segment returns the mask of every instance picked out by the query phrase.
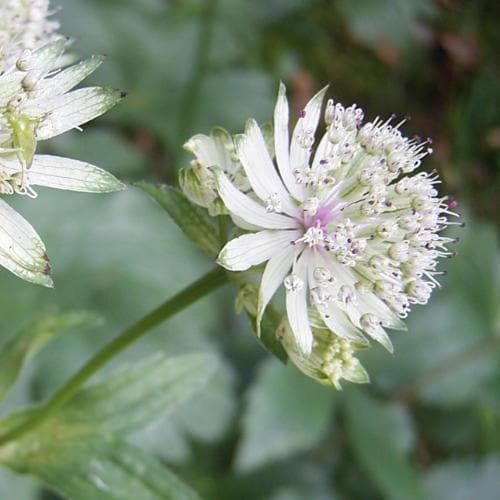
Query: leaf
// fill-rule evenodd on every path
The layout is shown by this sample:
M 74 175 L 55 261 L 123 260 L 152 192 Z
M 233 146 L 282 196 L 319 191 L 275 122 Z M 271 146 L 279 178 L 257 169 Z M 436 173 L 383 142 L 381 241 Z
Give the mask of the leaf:
M 309 449 L 315 445 L 325 436 L 331 422 L 333 402 L 332 392 L 304 376 L 292 366 L 286 367 L 269 357 L 260 367 L 257 377 L 249 391 L 246 411 L 243 422 L 243 433 L 236 459 L 236 466 L 239 470 L 246 471 L 280 459 L 288 458 L 293 454 Z
M 425 476 L 426 500 L 469 500 L 474 498 L 484 500 L 497 500 L 500 489 L 500 455 L 493 455 L 479 461 L 468 459 L 445 462 L 433 466 Z
M 234 417 L 237 411 L 235 388 L 235 374 L 231 367 L 220 362 L 221 367 L 205 386 L 202 391 L 198 391 L 195 398 L 191 398 L 178 408 L 173 415 L 165 416 L 138 432 L 133 433 L 128 440 L 150 453 L 155 455 L 170 464 L 184 464 L 189 460 L 197 461 L 199 446 L 193 446 L 193 442 L 204 445 L 211 443 L 216 443 L 224 438 L 228 430 L 234 421 Z
M 167 358 L 164 354 L 159 354 L 125 368 L 119 369 L 103 380 L 83 389 L 61 411 L 61 419 L 73 425 L 82 425 L 108 432 L 127 433 L 143 428 L 161 416 L 176 409 L 190 397 L 204 386 L 214 373 L 217 366 L 216 358 L 209 354 L 190 354 Z
M 61 494 L 73 500 L 95 500 L 117 498 L 124 500 L 132 500 L 199 499 L 198 495 L 153 457 L 113 436 L 91 436 L 79 435 L 72 426 L 66 427 L 56 420 L 52 420 L 36 433 L 18 444 L 3 463 L 19 473 L 33 475 Z
M 167 412 L 176 408 L 204 386 L 214 372 L 216 365 L 214 356 L 205 354 L 190 354 L 168 359 L 163 355 L 156 355 L 126 368 L 119 369 L 103 380 L 83 389 L 65 406 L 35 430 L 0 448 L 0 461 L 16 471 L 33 475 L 61 493 L 73 499 L 98 499 L 105 498 L 136 499 L 197 498 L 196 494 L 180 482 L 154 458 L 116 438 L 115 433 L 127 433 L 144 427 Z M 36 414 L 36 406 L 8 416 L 0 422 L 0 431 L 7 432 Z
M 86 313 L 80 312 L 71 312 L 57 315 L 47 315 L 35 321 L 21 331 L 3 345 L 0 351 L 0 401 L 4 398 L 11 387 L 15 382 L 19 375 L 25 362 L 39 350 L 56 336 L 65 330 L 68 330 L 80 327 L 88 323 L 93 317 Z
M 411 431 L 408 427 L 408 423 L 401 419 L 401 415 L 396 415 L 402 410 L 398 407 L 386 405 L 368 396 L 360 391 L 351 389 L 346 394 L 346 400 L 345 415 L 350 444 L 357 459 L 380 490 L 383 498 L 398 500 L 415 500 L 424 498 L 420 479 L 416 471 L 412 467 L 407 456 L 408 444 L 411 439 Z
M 138 187 L 147 193 L 161 205 L 186 235 L 190 239 L 212 258 L 218 254 L 220 249 L 220 244 L 213 226 L 209 217 L 206 212 L 192 203 L 178 190 L 170 186 L 156 186 L 152 184 L 144 182 L 139 182 Z

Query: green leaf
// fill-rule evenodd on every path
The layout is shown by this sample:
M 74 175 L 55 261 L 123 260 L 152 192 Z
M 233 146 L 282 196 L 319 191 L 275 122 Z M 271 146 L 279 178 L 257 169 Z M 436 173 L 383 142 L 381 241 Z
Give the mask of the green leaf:
M 197 391 L 204 387 L 216 370 L 218 360 L 211 354 L 190 354 L 167 358 L 164 354 L 159 354 L 125 368 L 119 369 L 103 380 L 83 389 L 60 411 L 62 420 L 75 425 L 82 425 L 108 432 L 129 433 L 144 427 L 163 415 L 176 409 Z
M 19 375 L 25 362 L 39 350 L 61 332 L 80 327 L 88 323 L 93 317 L 86 313 L 80 312 L 71 312 L 57 315 L 51 314 L 40 318 L 32 323 L 17 334 L 3 345 L 0 351 L 0 401 L 4 398 Z
M 214 355 L 204 354 L 190 354 L 168 359 L 163 355 L 157 355 L 128 367 L 117 370 L 103 380 L 83 389 L 64 407 L 35 430 L 0 448 L 0 461 L 15 471 L 33 475 L 61 493 L 73 499 L 96 499 L 107 498 L 133 499 L 198 498 L 193 492 L 181 483 L 157 461 L 140 450 L 122 442 L 115 437 L 115 433 L 127 433 L 144 427 L 169 411 L 175 409 L 206 384 L 214 372 L 217 365 Z M 30 408 L 8 416 L 0 422 L 1 431 L 6 432 L 36 414 L 36 408 Z
M 318 443 L 326 435 L 332 418 L 333 394 L 330 390 L 305 377 L 292 366 L 286 367 L 269 357 L 261 366 L 256 379 L 249 391 L 246 411 L 243 423 L 243 434 L 236 460 L 237 469 L 246 471 L 280 459 L 289 458 L 292 454 L 309 449 Z
M 197 462 L 201 459 L 198 454 L 200 447 L 216 443 L 223 439 L 233 423 L 237 408 L 235 397 L 236 387 L 235 373 L 229 364 L 224 365 L 221 360 L 220 367 L 207 385 L 192 398 L 176 410 L 174 414 L 165 416 L 138 432 L 133 433 L 130 437 L 129 441 L 170 464 L 184 464 L 190 460 Z M 197 442 L 198 446 L 193 446 L 193 442 Z
M 145 182 L 139 182 L 138 187 L 147 193 L 161 205 L 186 235 L 190 239 L 206 253 L 213 258 L 219 253 L 220 245 L 216 232 L 206 211 L 195 205 L 185 197 L 185 195 L 178 190 L 170 186 L 158 186 Z
M 53 420 L 44 425 L 39 431 L 11 447 L 9 457 L 3 457 L 3 462 L 16 472 L 33 475 L 61 494 L 73 500 L 96 500 L 116 498 L 123 500 L 132 500 L 199 499 L 198 495 L 158 461 L 141 450 L 109 435 L 79 435 L 77 427 L 65 425 L 59 421 Z
M 379 489 L 383 498 L 390 500 L 415 500 L 424 498 L 420 479 L 416 471 L 412 467 L 407 457 L 408 445 L 411 440 L 411 430 L 407 421 L 400 417 L 401 408 L 397 406 L 386 405 L 364 394 L 360 391 L 351 388 L 346 394 L 346 423 L 349 436 L 349 441 L 358 460 Z

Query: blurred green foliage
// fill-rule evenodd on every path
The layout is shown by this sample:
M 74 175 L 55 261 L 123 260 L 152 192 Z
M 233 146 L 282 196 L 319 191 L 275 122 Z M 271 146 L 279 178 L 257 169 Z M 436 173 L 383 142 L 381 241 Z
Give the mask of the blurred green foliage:
M 436 168 L 443 178 L 442 191 L 458 198 L 467 227 L 449 232 L 461 237 L 457 258 L 442 265 L 449 272 L 429 305 L 412 312 L 408 332 L 394 334 L 395 357 L 375 348 L 363 357 L 373 382 L 369 387 L 347 387 L 340 393 L 320 387 L 266 353 L 254 339 L 246 317 L 233 315 L 233 293 L 228 287 L 198 303 L 134 345 L 113 364 L 133 364 L 158 350 L 173 355 L 204 352 L 216 359 L 218 368 L 194 398 L 178 403 L 176 410 L 127 438 L 121 425 L 107 441 L 92 439 L 81 457 L 77 446 L 67 458 L 86 478 L 96 463 L 85 461 L 93 454 L 103 467 L 148 465 L 151 476 L 137 481 L 136 490 L 118 491 L 116 498 L 167 498 L 168 480 L 156 483 L 163 462 L 205 499 L 246 499 L 497 499 L 500 488 L 500 254 L 498 241 L 500 177 L 499 65 L 496 56 L 500 7 L 493 0 L 424 0 L 272 0 L 61 0 L 62 31 L 76 38 L 75 53 L 107 53 L 108 59 L 93 79 L 127 89 L 129 97 L 122 105 L 81 132 L 68 133 L 46 145 L 51 152 L 94 162 L 130 183 L 140 180 L 175 183 L 176 171 L 188 161 L 180 146 L 194 132 L 207 133 L 214 124 L 239 132 L 248 116 L 269 121 L 279 78 L 288 84 L 295 111 L 325 82 L 331 82 L 330 96 L 347 104 L 355 100 L 369 116 L 411 116 L 405 131 L 433 137 L 435 154 L 426 161 L 428 169 Z M 205 272 L 212 264 L 185 237 L 161 208 L 133 186 L 127 192 L 98 197 L 41 190 L 37 201 L 16 199 L 15 207 L 37 227 L 52 257 L 56 290 L 50 291 L 31 286 L 0 270 L 0 343 L 6 345 L 19 330 L 25 333 L 51 315 L 80 310 L 99 318 L 54 339 L 29 364 L 0 407 L 3 413 L 46 397 L 118 331 Z M 0 498 L 23 500 L 59 498 L 29 478 L 0 471 Z M 43 338 L 43 326 L 18 353 L 16 370 Z M 153 369 L 140 371 L 150 387 L 161 387 L 163 372 L 155 380 Z M 140 375 L 129 391 L 114 388 L 115 397 L 140 395 Z M 49 485 L 72 469 L 53 469 L 45 478 Z M 117 485 L 127 477 L 116 468 L 109 473 Z M 15 464 L 17 471 L 37 473 L 23 461 Z M 107 420 L 98 411 L 100 433 Z M 161 393 L 149 403 L 168 401 Z M 1 377 L 2 391 L 12 382 Z M 58 489 L 69 495 L 72 490 L 60 484 Z M 116 405 L 122 418 L 126 406 Z

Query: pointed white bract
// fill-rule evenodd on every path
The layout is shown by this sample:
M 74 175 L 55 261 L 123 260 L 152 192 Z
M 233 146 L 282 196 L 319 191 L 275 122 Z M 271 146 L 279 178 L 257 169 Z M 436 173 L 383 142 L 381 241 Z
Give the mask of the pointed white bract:
M 235 156 L 235 144 L 232 136 L 224 128 L 216 127 L 211 131 L 210 135 L 199 134 L 192 137 L 184 144 L 184 149 L 195 155 L 196 159 L 192 160 L 189 168 L 180 169 L 179 178 L 180 187 L 188 198 L 195 203 L 209 210 L 210 214 L 214 216 L 228 213 L 217 192 L 215 169 L 220 169 L 229 179 L 232 184 L 238 189 L 247 192 L 250 186 L 239 159 Z
M 102 114 L 117 103 L 124 96 L 118 89 L 91 87 L 71 90 L 100 66 L 104 59 L 98 55 L 68 67 L 70 59 L 64 54 L 70 41 L 57 33 L 58 23 L 49 19 L 51 13 L 48 0 L 7 0 L 0 5 L 0 196 L 19 194 L 36 198 L 35 185 L 68 190 L 98 193 L 123 189 L 123 184 L 110 174 L 88 163 L 54 156 L 36 154 L 38 143 L 80 126 Z M 22 278 L 40 284 L 52 286 L 45 247 L 32 227 L 2 201 L 0 208 L 2 225 L 0 229 L 0 264 Z
M 289 110 L 284 87 L 281 83 L 274 115 L 274 145 L 267 147 L 256 121 L 249 121 L 244 134 L 238 137 L 232 158 L 235 164 L 239 160 L 248 180 L 249 188 L 241 189 L 224 171 L 219 162 L 213 161 L 220 169 L 211 169 L 220 198 L 236 223 L 245 231 L 255 231 L 230 241 L 221 251 L 218 262 L 228 269 L 235 271 L 266 263 L 259 295 L 257 322 L 261 319 L 265 308 L 281 284 L 285 290 L 287 315 L 282 341 L 288 353 L 302 370 L 337 386 L 340 378 L 359 382 L 367 380 L 367 375 L 352 357 L 354 346 L 366 346 L 373 339 L 392 353 L 393 347 L 385 328 L 406 329 L 402 319 L 406 317 L 413 303 L 425 304 L 437 284 L 437 259 L 453 255 L 445 247 L 454 240 L 439 233 L 450 224 L 447 217 L 454 214 L 446 197 L 439 197 L 436 186 L 439 182 L 437 174 L 413 173 L 431 151 L 427 143 L 404 137 L 400 130 L 402 122 L 396 125 L 379 119 L 363 124 L 363 112 L 354 105 L 346 108 L 329 100 L 323 115 L 326 128 L 315 147 L 325 89 L 321 90 L 306 106 L 289 136 Z

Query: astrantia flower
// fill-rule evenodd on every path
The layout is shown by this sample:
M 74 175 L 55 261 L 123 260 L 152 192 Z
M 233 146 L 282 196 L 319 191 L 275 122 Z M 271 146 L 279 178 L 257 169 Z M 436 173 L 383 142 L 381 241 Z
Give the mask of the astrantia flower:
M 48 12 L 48 2 L 36 1 L 7 2 L 0 10 L 6 19 L 14 19 L 16 23 L 8 34 L 16 36 L 7 37 L 3 20 L 0 26 L 0 41 L 11 40 L 0 55 L 0 115 L 0 196 L 17 194 L 37 197 L 33 186 L 43 186 L 75 191 L 94 192 L 109 192 L 122 189 L 123 185 L 110 174 L 96 167 L 80 161 L 53 156 L 36 154 L 38 141 L 49 139 L 83 124 L 102 114 L 123 97 L 120 91 L 108 88 L 91 87 L 71 90 L 102 63 L 102 58 L 96 56 L 69 67 L 65 67 L 64 53 L 69 41 L 52 33 L 56 26 L 44 19 Z M 31 225 L 0 199 L 0 264 L 18 276 L 36 283 L 51 286 L 50 269 L 44 245 Z M 30 51 L 29 46 L 38 48 Z
M 16 61 L 24 49 L 33 50 L 47 43 L 57 37 L 58 22 L 50 19 L 49 0 L 2 0 L 0 7 L 0 73 Z
M 208 209 L 211 215 L 227 214 L 227 210 L 218 195 L 214 173 L 214 167 L 220 168 L 237 188 L 245 192 L 250 189 L 250 185 L 240 162 L 235 153 L 235 146 L 232 136 L 224 129 L 217 127 L 212 130 L 210 136 L 199 134 L 192 137 L 184 146 L 186 150 L 195 155 L 196 159 L 192 160 L 189 168 L 182 169 L 179 173 L 179 182 L 183 191 L 189 199 L 195 203 Z
M 374 339 L 392 352 L 392 345 L 385 328 L 405 329 L 402 319 L 406 317 L 413 303 L 425 304 L 436 286 L 437 258 L 450 255 L 445 246 L 452 239 L 439 235 L 448 224 L 447 215 L 451 213 L 445 198 L 439 197 L 435 186 L 439 181 L 435 174 L 413 173 L 430 150 L 426 144 L 403 136 L 398 125 L 378 119 L 363 125 L 363 112 L 354 105 L 347 108 L 329 99 L 324 114 L 326 130 L 314 148 L 325 89 L 314 96 L 301 113 L 289 140 L 289 111 L 284 86 L 281 84 L 274 114 L 274 163 L 257 122 L 250 120 L 243 135 L 236 142 L 236 155 L 244 169 L 251 187 L 250 193 L 243 193 L 222 170 L 215 170 L 218 193 L 234 220 L 246 233 L 228 242 L 220 253 L 218 262 L 230 271 L 244 271 L 265 262 L 259 293 L 258 322 L 275 292 L 283 285 L 286 293 L 286 312 L 292 341 L 282 342 L 289 354 L 303 371 L 321 368 L 316 359 L 325 359 L 325 348 L 351 353 L 353 346 L 366 344 L 368 339 Z M 333 371 L 332 380 L 342 377 L 349 379 L 349 371 Z M 322 328 L 313 327 L 311 317 L 320 317 Z

